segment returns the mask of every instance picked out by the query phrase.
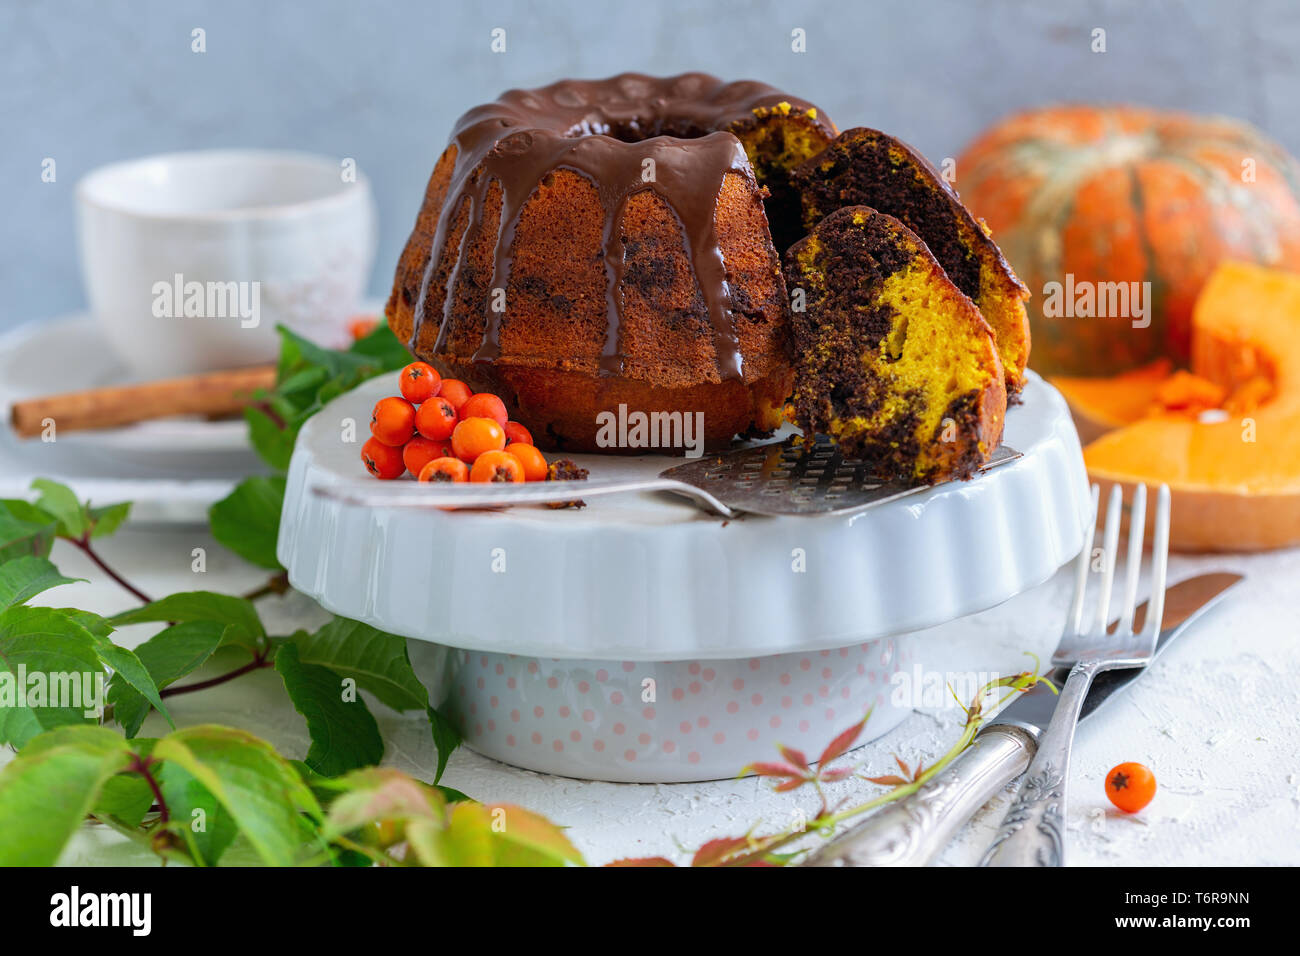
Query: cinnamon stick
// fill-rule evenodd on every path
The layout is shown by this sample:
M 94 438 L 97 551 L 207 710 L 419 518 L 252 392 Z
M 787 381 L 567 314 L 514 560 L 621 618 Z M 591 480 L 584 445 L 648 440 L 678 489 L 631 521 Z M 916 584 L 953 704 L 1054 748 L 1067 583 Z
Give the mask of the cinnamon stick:
M 12 404 L 11 425 L 18 436 L 28 438 L 41 435 L 51 420 L 58 432 L 109 428 L 155 419 L 181 415 L 223 416 L 237 413 L 249 404 L 257 391 L 275 387 L 276 369 L 272 366 L 259 366 L 242 369 L 219 371 L 184 377 L 125 386 L 105 387 L 20 401 Z

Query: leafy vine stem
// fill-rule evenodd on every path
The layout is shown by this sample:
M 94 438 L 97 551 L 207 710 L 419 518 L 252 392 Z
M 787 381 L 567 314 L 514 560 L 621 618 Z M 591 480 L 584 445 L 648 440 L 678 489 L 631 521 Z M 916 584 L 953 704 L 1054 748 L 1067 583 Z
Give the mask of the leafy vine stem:
M 90 540 L 90 530 L 78 537 L 62 536 L 81 551 L 101 570 L 112 580 L 132 595 L 143 604 L 152 603 L 152 599 L 143 591 L 129 582 L 126 578 L 109 565 L 93 546 Z
M 142 776 L 148 785 L 153 795 L 155 806 L 159 815 L 158 820 L 164 827 L 170 820 L 170 811 L 159 784 L 151 769 L 156 763 L 152 757 L 142 757 L 133 753 L 128 769 Z

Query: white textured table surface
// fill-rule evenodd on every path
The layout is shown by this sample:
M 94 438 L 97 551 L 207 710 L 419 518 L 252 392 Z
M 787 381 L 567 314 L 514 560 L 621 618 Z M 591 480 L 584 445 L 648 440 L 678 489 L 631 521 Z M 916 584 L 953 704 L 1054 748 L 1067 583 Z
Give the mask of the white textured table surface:
M 1300 549 L 1264 555 L 1170 558 L 1171 581 L 1214 568 L 1241 571 L 1248 579 L 1164 655 L 1138 685 L 1080 728 L 1072 771 L 1067 848 L 1072 864 L 1300 865 Z M 788 824 L 796 808 L 815 809 L 808 794 L 774 794 L 769 784 L 753 779 L 698 784 L 642 785 L 583 782 L 517 770 L 462 749 L 453 756 L 443 782 L 480 799 L 520 803 L 562 824 L 591 864 L 623 856 L 665 855 L 677 859 L 710 838 Z M 262 583 L 262 573 L 224 552 L 202 530 L 126 528 L 102 547 L 107 560 L 150 594 L 199 589 L 239 593 Z M 1055 644 L 1071 585 L 1060 573 L 1052 581 L 999 607 L 940 629 L 961 649 L 946 666 L 952 671 L 1013 673 L 1026 667 L 1025 650 L 1047 657 Z M 304 723 L 289 705 L 274 672 L 265 671 L 168 703 L 179 723 L 212 721 L 240 726 L 267 738 L 289 756 L 302 756 L 308 744 Z M 856 751 L 853 758 L 875 773 L 890 772 L 893 756 L 929 762 L 946 750 L 959 733 L 960 711 L 954 706 L 915 713 L 896 730 Z M 92 580 L 43 594 L 47 603 L 113 613 L 131 606 L 131 599 L 73 550 L 61 543 L 52 556 L 65 574 Z M 387 761 L 428 780 L 434 751 L 424 719 L 398 715 L 373 705 L 388 744 Z M 1149 808 L 1133 818 L 1113 811 L 1103 793 L 1103 773 L 1128 759 L 1146 763 L 1156 774 L 1160 792 Z M 150 864 L 154 859 L 101 828 L 81 834 L 63 857 L 66 863 Z M 984 809 L 942 856 L 940 864 L 969 865 L 980 855 L 1005 809 L 1005 795 Z M 263 600 L 261 613 L 274 634 L 322 621 L 321 609 L 299 595 Z M 192 548 L 208 548 L 208 572 L 198 576 L 190 570 Z M 134 645 L 150 635 L 149 625 L 121 631 L 119 640 Z M 843 784 L 833 797 L 848 795 L 853 784 Z

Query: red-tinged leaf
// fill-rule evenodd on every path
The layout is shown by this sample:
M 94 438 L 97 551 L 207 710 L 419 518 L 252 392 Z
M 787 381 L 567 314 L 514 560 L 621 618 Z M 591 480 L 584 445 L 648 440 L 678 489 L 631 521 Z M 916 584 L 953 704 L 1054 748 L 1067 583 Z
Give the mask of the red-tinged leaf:
M 677 865 L 663 857 L 649 857 L 647 858 L 624 858 L 607 863 L 604 867 L 674 867 Z
M 911 772 L 907 764 L 896 755 L 894 757 L 896 764 L 900 769 L 904 777 L 910 778 Z
M 833 760 L 849 750 L 860 734 L 865 724 L 865 719 L 858 722 L 841 733 L 830 742 L 818 759 L 819 764 Z
M 923 773 L 924 767 L 923 761 L 919 761 L 913 773 L 913 779 L 914 781 L 920 777 Z
M 854 771 L 852 767 L 846 767 L 842 768 L 836 768 L 825 771 L 819 774 L 819 779 L 825 782 L 836 782 L 852 775 Z
M 808 766 L 808 762 L 804 753 L 798 750 L 781 745 L 778 748 L 783 757 L 790 763 L 797 767 L 806 769 Z
M 911 782 L 895 775 L 885 775 L 876 777 L 867 777 L 865 779 L 871 782 L 886 786 L 895 786 L 904 785 Z
M 729 856 L 733 856 L 740 850 L 749 848 L 749 841 L 747 837 L 737 837 L 733 838 L 718 838 L 707 842 L 696 852 L 690 865 L 694 867 L 715 866 L 724 861 Z
M 546 865 L 585 864 L 581 855 L 571 843 L 562 828 L 552 823 L 544 817 L 518 806 L 506 804 L 485 805 L 492 820 L 492 834 L 497 845 L 498 865 L 511 865 L 512 860 L 525 859 L 531 861 L 524 865 L 539 865 L 531 860 L 546 860 Z
M 748 849 L 744 852 L 728 856 L 717 865 L 731 868 L 742 867 L 749 867 L 759 865 L 769 865 L 769 851 L 767 847 L 768 840 L 759 840 L 759 846 Z
M 749 765 L 742 770 L 742 774 L 748 773 L 762 777 L 797 777 L 802 779 L 804 770 L 789 764 L 777 762 L 760 762 Z
M 785 781 L 774 788 L 774 792 L 781 793 L 789 792 L 799 788 L 809 781 L 801 777 Z
M 775 848 L 786 839 L 787 834 L 779 832 L 760 837 L 751 836 L 738 842 L 743 845 L 738 847 L 739 852 L 731 852 L 720 860 L 715 865 L 730 867 L 768 866 L 783 866 L 798 858 L 799 852 L 784 854 L 776 852 Z

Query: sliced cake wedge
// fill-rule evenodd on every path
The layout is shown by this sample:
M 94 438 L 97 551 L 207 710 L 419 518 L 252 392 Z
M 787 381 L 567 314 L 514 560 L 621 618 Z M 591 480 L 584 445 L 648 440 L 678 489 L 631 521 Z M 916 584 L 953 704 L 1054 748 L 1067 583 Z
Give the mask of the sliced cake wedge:
M 1030 335 L 1025 303 L 1030 293 L 1017 278 L 980 220 L 975 219 L 943 177 L 925 158 L 902 141 L 872 128 L 854 128 L 842 132 L 824 151 L 800 164 L 791 175 L 792 184 L 799 194 L 803 212 L 803 225 L 809 229 L 828 214 L 846 206 L 865 205 L 897 218 L 923 240 L 952 282 L 976 304 L 993 330 L 1011 396 L 1021 391 L 1030 350 Z
M 952 282 L 924 243 L 897 219 L 864 206 L 850 206 L 826 216 L 785 254 L 785 277 L 791 296 L 793 342 L 796 362 L 794 407 L 796 421 L 806 434 L 816 432 L 834 437 L 847 457 L 865 458 L 883 475 L 915 485 L 972 476 L 1000 442 L 1007 406 L 1005 376 L 991 328 L 971 300 Z

